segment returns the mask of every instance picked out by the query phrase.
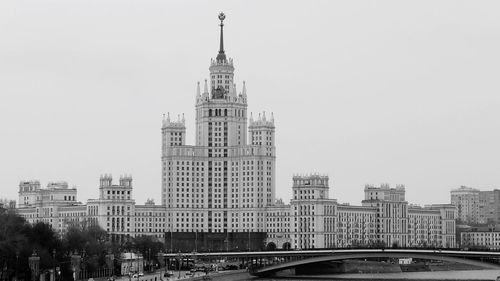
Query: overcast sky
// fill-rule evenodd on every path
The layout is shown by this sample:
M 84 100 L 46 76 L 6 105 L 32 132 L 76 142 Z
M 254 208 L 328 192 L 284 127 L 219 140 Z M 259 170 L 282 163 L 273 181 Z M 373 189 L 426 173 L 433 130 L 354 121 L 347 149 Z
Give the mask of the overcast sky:
M 136 201 L 141 204 L 149 197 L 160 203 L 161 122 L 163 113 L 185 114 L 189 145 L 194 143 L 194 106 L 197 82 L 207 78 L 210 59 L 217 55 L 219 34 L 217 13 L 225 11 L 225 51 L 235 62 L 235 78 L 238 89 L 246 81 L 250 112 L 274 112 L 276 127 L 277 167 L 276 195 L 289 201 L 293 174 L 317 172 L 330 175 L 330 197 L 353 204 L 360 204 L 365 183 L 405 184 L 409 203 L 449 203 L 449 191 L 463 184 L 485 190 L 500 188 L 500 1 L 148 1 L 8 1 L 0 1 L 0 197 L 16 199 L 19 181 L 37 179 L 45 186 L 49 181 L 65 181 L 78 187 L 79 201 L 98 197 L 99 175 L 111 172 L 116 180 L 124 173 L 133 175 Z

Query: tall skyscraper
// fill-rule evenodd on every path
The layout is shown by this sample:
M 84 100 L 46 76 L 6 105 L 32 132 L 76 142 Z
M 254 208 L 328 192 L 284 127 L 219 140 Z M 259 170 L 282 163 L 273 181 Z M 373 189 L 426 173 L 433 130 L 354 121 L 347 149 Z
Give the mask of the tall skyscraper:
M 172 120 L 168 114 L 164 119 L 162 129 L 162 203 L 167 209 L 167 232 L 226 233 L 249 232 L 264 232 L 266 227 L 266 206 L 274 204 L 275 194 L 275 129 L 273 116 L 268 116 L 264 113 L 253 119 L 252 114 L 248 119 L 246 86 L 244 81 L 239 94 L 234 79 L 234 66 L 232 58 L 227 58 L 224 48 L 223 31 L 225 15 L 220 12 L 220 37 L 219 50 L 216 58 L 211 60 L 209 81 L 205 80 L 203 93 L 198 82 L 195 108 L 196 112 L 195 145 L 186 145 L 185 119 L 179 115 L 177 121 Z

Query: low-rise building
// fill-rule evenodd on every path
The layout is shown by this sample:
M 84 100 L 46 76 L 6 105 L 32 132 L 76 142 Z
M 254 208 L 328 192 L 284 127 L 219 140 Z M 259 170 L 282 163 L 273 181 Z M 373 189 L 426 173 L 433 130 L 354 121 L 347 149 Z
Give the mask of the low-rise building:
M 461 232 L 460 241 L 461 248 L 478 249 L 500 250 L 500 229 L 495 227 L 474 227 Z

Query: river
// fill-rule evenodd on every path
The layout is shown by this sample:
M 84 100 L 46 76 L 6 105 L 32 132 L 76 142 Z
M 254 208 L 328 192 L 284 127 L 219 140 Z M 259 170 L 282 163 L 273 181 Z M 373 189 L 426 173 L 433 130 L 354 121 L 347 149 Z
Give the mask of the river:
M 368 281 L 389 280 L 394 281 L 405 280 L 403 281 L 414 280 L 438 280 L 442 281 L 447 280 L 496 280 L 500 275 L 500 270 L 475 270 L 453 271 L 418 272 L 385 273 L 361 274 L 337 274 L 325 275 L 303 276 L 294 276 L 291 278 L 268 278 L 256 279 L 259 280 L 264 280 L 268 281 L 273 280 L 279 280 L 283 281 L 287 280 L 291 280 L 295 281 L 300 280 L 345 280 Z

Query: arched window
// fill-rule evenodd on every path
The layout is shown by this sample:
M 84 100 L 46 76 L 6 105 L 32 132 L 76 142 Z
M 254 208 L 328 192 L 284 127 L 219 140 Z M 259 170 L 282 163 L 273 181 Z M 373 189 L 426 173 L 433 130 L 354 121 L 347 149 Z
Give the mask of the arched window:
M 213 116 L 212 115 L 212 109 L 209 109 L 209 117 Z
M 227 116 L 227 109 L 224 109 L 224 116 Z

